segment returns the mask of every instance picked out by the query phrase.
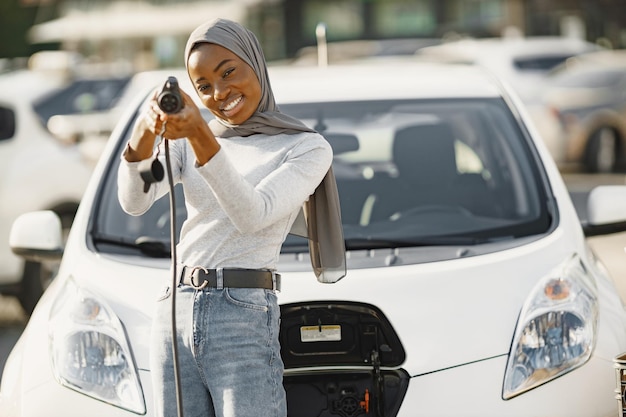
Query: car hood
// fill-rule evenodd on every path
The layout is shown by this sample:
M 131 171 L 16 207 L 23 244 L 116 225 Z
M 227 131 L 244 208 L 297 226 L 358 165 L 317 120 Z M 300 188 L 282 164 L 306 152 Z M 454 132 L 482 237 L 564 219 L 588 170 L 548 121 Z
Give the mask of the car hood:
M 373 305 L 382 311 L 399 337 L 406 354 L 406 360 L 401 366 L 413 376 L 508 354 L 521 308 L 534 285 L 573 254 L 572 248 L 545 245 L 549 238 L 526 246 L 485 255 L 442 262 L 350 270 L 345 278 L 334 284 L 319 284 L 311 274 L 283 274 L 283 289 L 279 297 L 280 304 L 300 303 L 312 300 L 349 301 Z M 373 256 L 387 257 L 383 252 Z M 395 251 L 401 258 L 402 252 Z M 528 252 L 529 247 L 537 248 Z
M 310 268 L 305 271 L 287 272 L 295 266 L 287 262 L 281 267 L 282 289 L 278 297 L 280 304 L 326 301 L 343 301 L 371 305 L 377 308 L 386 316 L 406 352 L 406 357 L 401 366 L 412 376 L 508 354 L 519 313 L 528 294 L 536 283 L 573 254 L 575 250 L 572 245 L 555 244 L 557 232 L 546 237 L 519 247 L 483 255 L 445 261 L 407 265 L 350 269 L 346 277 L 334 284 L 319 284 Z M 78 264 L 72 275 L 89 277 L 81 283 L 102 296 L 118 315 L 126 330 L 139 368 L 149 370 L 149 344 L 150 324 L 155 302 L 159 294 L 171 281 L 167 262 L 141 261 L 144 265 L 137 264 L 136 259 L 114 256 L 98 257 L 99 268 L 88 267 L 89 261 L 83 262 L 84 272 Z M 391 251 L 377 250 L 376 253 L 349 253 L 349 259 L 359 256 L 372 258 L 374 264 L 384 264 Z M 402 260 L 403 250 L 394 250 L 395 255 Z M 308 260 L 304 255 L 298 262 L 307 264 Z

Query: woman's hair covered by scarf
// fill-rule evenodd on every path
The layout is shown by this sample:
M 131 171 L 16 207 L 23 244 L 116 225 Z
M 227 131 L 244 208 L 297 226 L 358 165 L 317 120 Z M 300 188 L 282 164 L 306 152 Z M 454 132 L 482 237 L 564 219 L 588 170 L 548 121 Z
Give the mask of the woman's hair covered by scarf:
M 214 134 L 221 137 L 242 136 L 247 136 L 258 133 L 270 134 L 287 133 L 314 132 L 314 130 L 306 126 L 299 120 L 280 112 L 276 104 L 270 84 L 265 58 L 257 38 L 251 31 L 236 22 L 224 19 L 217 19 L 205 23 L 196 28 L 191 34 L 187 42 L 185 50 L 185 65 L 187 66 L 190 55 L 196 46 L 203 43 L 210 43 L 222 46 L 235 54 L 252 68 L 256 74 L 261 86 L 262 96 L 256 113 L 241 125 L 233 125 L 219 118 L 209 123 Z
M 291 134 L 314 131 L 299 120 L 280 112 L 276 104 L 270 84 L 265 58 L 257 38 L 252 32 L 238 23 L 223 18 L 203 23 L 190 34 L 185 50 L 185 66 L 191 53 L 198 44 L 207 43 L 217 44 L 231 51 L 250 66 L 256 74 L 261 85 L 262 97 L 256 112 L 241 125 L 233 125 L 224 120 L 217 118 L 210 121 L 209 125 L 215 136 L 225 138 L 237 136 L 248 136 L 261 133 L 271 135 L 284 133 Z M 337 187 L 333 171 L 331 167 L 318 187 L 305 203 L 290 233 L 308 238 L 311 263 L 318 281 L 325 283 L 333 283 L 344 277 L 347 273 L 344 241 Z

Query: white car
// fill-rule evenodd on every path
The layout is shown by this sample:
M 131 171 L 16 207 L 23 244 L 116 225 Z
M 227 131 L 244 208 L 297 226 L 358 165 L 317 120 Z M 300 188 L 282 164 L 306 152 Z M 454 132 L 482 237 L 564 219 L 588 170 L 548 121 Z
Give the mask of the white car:
M 0 292 L 17 296 L 27 315 L 31 312 L 39 298 L 49 278 L 49 267 L 37 262 L 25 261 L 11 252 L 9 245 L 9 234 L 12 222 L 21 214 L 35 210 L 53 210 L 59 215 L 68 230 L 94 167 L 83 158 L 78 147 L 64 144 L 51 134 L 33 108 L 37 102 L 68 83 L 64 78 L 52 76 L 47 72 L 25 70 L 4 74 L 0 78 L 0 174 L 0 259 Z
M 300 118 L 323 133 L 335 149 L 334 170 L 339 187 L 348 267 L 347 276 L 332 285 L 316 281 L 303 238 L 289 236 L 281 256 L 282 287 L 279 297 L 282 313 L 280 341 L 286 369 L 284 379 L 290 416 L 536 416 L 606 417 L 615 415 L 613 359 L 626 350 L 626 312 L 613 283 L 587 245 L 584 232 L 602 233 L 626 220 L 626 188 L 599 188 L 590 194 L 589 224 L 583 229 L 557 167 L 514 96 L 502 90 L 478 68 L 420 64 L 392 60 L 382 63 L 331 66 L 324 68 L 269 68 L 274 90 L 282 111 Z M 141 101 L 136 101 L 114 132 L 82 201 L 69 235 L 58 274 L 40 301 L 6 363 L 0 386 L 0 415 L 13 417 L 154 415 L 148 343 L 154 304 L 163 282 L 170 280 L 170 211 L 165 197 L 140 218 L 126 215 L 119 206 L 116 191 L 116 168 Z M 46 211 L 24 214 L 14 225 L 11 237 L 13 250 L 32 260 L 58 256 L 62 244 L 57 217 Z M 167 75 L 177 76 L 184 89 L 194 95 L 184 72 L 158 73 L 150 88 L 162 85 Z M 179 193 L 176 222 L 179 229 L 186 213 Z

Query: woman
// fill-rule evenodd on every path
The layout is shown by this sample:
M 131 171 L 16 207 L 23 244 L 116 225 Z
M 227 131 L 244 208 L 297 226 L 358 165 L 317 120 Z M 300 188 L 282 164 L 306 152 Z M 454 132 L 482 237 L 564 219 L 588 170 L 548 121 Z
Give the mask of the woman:
M 182 227 L 178 250 L 180 283 L 177 289 L 176 316 L 182 399 L 185 416 L 286 417 L 285 393 L 282 384 L 283 365 L 278 341 L 279 311 L 276 295 L 276 266 L 280 249 L 303 204 L 315 190 L 328 172 L 332 161 L 332 149 L 323 137 L 297 120 L 279 112 L 275 104 L 262 51 L 253 33 L 234 22 L 220 19 L 200 26 L 190 35 L 185 52 L 188 75 L 201 101 L 217 118 L 206 124 L 191 97 L 183 92 L 184 108 L 176 114 L 165 114 L 159 109 L 154 96 L 136 123 L 119 170 L 119 198 L 124 210 L 133 215 L 140 215 L 168 191 L 167 181 L 152 185 L 146 194 L 138 170 L 139 161 L 152 157 L 154 140 L 165 124 L 164 138 L 169 140 L 174 181 L 183 185 L 188 216 Z M 152 334 L 151 366 L 157 415 L 176 416 L 176 401 L 170 333 L 168 290 L 158 303 Z

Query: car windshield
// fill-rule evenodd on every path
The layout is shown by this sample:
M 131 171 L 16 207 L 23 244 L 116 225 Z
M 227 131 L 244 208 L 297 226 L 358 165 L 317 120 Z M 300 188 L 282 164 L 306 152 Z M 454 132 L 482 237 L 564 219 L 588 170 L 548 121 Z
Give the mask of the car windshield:
M 551 226 L 546 194 L 532 150 L 513 116 L 502 99 L 431 100 L 362 101 L 335 103 L 311 103 L 283 105 L 281 111 L 295 116 L 324 135 L 333 147 L 335 155 L 333 165 L 339 192 L 347 250 L 456 245 L 475 245 L 513 240 L 545 233 Z M 163 197 L 143 216 L 133 217 L 123 212 L 117 200 L 116 175 L 119 158 L 112 158 L 93 225 L 93 239 L 98 250 L 116 253 L 140 253 L 146 256 L 167 257 L 169 253 L 170 212 L 168 197 Z M 290 235 L 283 246 L 283 252 L 298 252 L 306 250 L 306 240 Z M 184 192 L 177 188 L 177 230 L 185 219 Z M 126 137 L 120 141 L 118 153 L 127 141 Z

